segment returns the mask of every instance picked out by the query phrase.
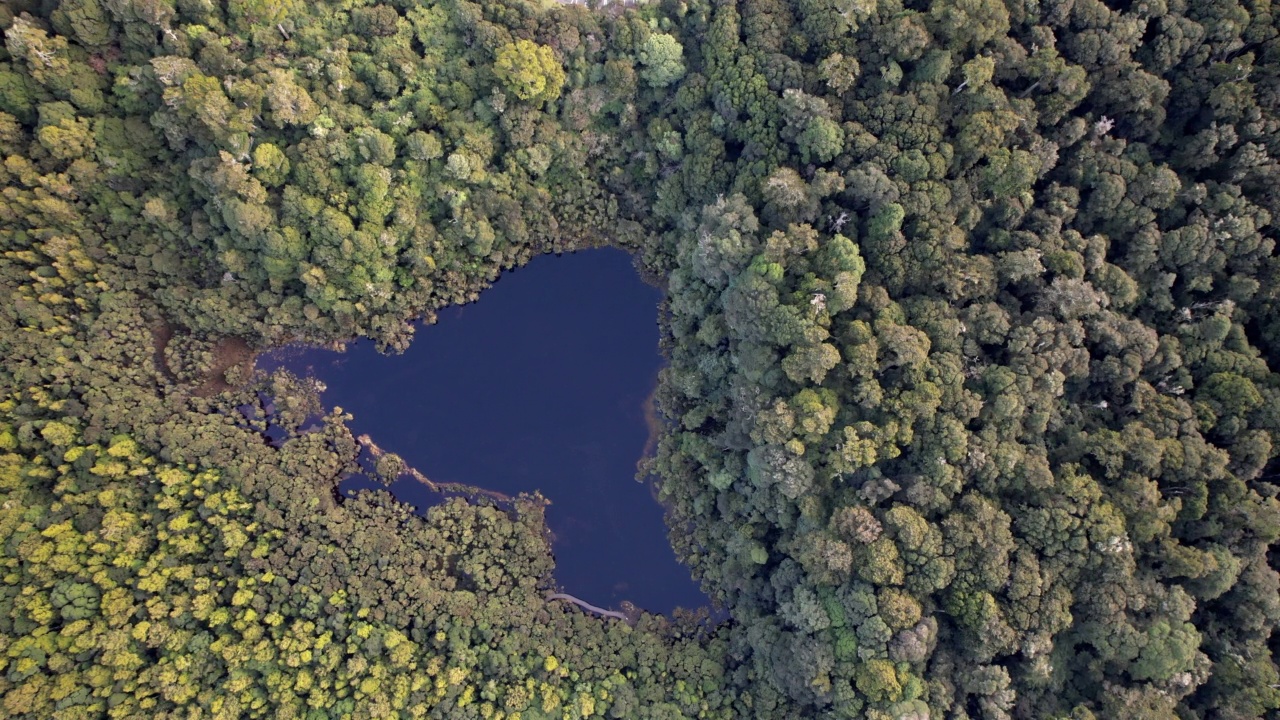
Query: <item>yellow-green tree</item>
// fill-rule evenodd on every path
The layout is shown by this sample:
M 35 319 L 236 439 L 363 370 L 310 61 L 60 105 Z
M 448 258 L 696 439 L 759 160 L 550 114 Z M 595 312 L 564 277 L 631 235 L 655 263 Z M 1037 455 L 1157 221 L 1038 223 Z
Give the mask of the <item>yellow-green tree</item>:
M 559 95 L 566 78 L 566 74 L 550 48 L 527 40 L 521 39 L 498 48 L 494 65 L 494 72 L 505 87 L 522 100 L 540 103 L 555 100 Z

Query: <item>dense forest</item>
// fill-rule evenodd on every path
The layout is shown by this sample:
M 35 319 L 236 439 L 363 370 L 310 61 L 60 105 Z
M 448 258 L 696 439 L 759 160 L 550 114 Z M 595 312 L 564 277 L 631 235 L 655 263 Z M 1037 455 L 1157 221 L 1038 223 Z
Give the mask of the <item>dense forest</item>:
M 0 543 L 0 715 L 16 718 L 865 718 L 869 720 L 1266 718 L 1279 713 L 1280 503 L 1280 268 L 1273 217 L 1280 216 L 1280 26 L 1270 0 L 673 0 L 599 7 L 510 0 L 11 0 L 0 7 Z M 643 471 L 658 474 L 675 550 L 729 619 L 696 614 L 605 618 L 555 596 L 541 498 L 450 500 L 419 517 L 381 491 L 340 500 L 336 483 L 359 468 L 360 444 L 306 378 L 252 372 L 252 353 L 288 342 L 331 344 L 369 336 L 390 352 L 411 342 L 414 320 L 475 297 L 502 272 L 539 255 L 605 244 L 624 246 L 668 293 L 659 317 L 667 359 L 656 398 L 667 425 Z M 267 411 L 288 439 L 266 442 Z M 404 470 L 388 455 L 377 467 L 387 477 Z

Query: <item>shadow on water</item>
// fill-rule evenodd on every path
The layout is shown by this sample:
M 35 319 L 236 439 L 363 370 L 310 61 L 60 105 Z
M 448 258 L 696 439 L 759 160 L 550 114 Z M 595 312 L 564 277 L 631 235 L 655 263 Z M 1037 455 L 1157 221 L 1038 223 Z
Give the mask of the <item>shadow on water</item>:
M 551 502 L 546 514 L 557 564 L 556 579 L 568 592 L 604 607 L 628 601 L 656 613 L 709 604 L 669 546 L 662 509 L 652 496 L 651 485 L 634 480 L 638 460 L 652 449 L 655 423 L 650 399 L 661 363 L 656 319 L 662 291 L 641 282 L 627 253 L 607 247 L 558 257 L 541 257 L 505 275 L 475 303 L 442 311 L 436 325 L 422 328 L 404 355 L 383 357 L 368 340 L 350 345 L 345 353 L 316 349 L 288 349 L 259 359 L 264 370 L 282 367 L 325 384 L 322 403 L 354 414 L 349 426 L 439 485 L 471 486 L 510 496 L 539 491 Z M 425 485 L 407 476 L 391 485 L 391 492 L 421 512 L 441 499 Z M 382 486 L 348 479 L 341 487 L 343 493 Z

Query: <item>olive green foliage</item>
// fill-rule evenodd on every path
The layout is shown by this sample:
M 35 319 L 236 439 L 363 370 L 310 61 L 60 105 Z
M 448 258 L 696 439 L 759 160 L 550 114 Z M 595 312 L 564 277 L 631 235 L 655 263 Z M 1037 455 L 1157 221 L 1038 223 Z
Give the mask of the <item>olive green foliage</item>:
M 228 463 L 226 471 L 148 456 L 128 434 L 89 444 L 74 428 L 80 418 L 39 421 L 46 444 L 27 443 L 30 453 L 0 455 L 0 480 L 9 506 L 0 512 L 6 551 L 4 583 L 0 584 L 0 627 L 7 638 L 3 704 L 6 717 L 161 716 L 199 702 L 215 717 L 298 717 L 315 709 L 329 716 L 492 717 L 496 712 L 549 711 L 583 717 L 661 700 L 636 676 L 638 649 L 667 655 L 679 645 L 661 620 L 648 617 L 634 630 L 622 624 L 604 628 L 537 601 L 534 585 L 552 563 L 541 537 L 541 501 L 521 499 L 517 516 L 453 500 L 420 519 L 381 492 L 335 506 L 329 472 L 345 463 L 336 449 L 353 444 L 339 417 L 329 417 L 324 431 L 288 442 L 273 460 L 259 442 L 247 461 Z M 585 628 L 592 647 L 609 647 L 619 661 L 606 666 L 581 651 Z M 702 683 L 707 650 L 694 642 L 688 683 Z M 215 428 L 210 437 L 251 445 L 252 439 Z M 24 406 L 9 399 L 0 408 L 9 418 L 23 414 Z M 30 420 L 16 428 L 19 437 L 33 428 Z M 521 639 L 500 628 L 526 628 Z M 308 498 L 303 502 L 285 501 L 282 493 Z M 239 482 L 227 481 L 227 473 L 243 473 Z M 395 573 L 381 571 L 395 557 Z M 271 489 L 244 492 L 260 483 Z
M 671 618 L 642 615 L 636 625 L 601 621 L 543 598 L 553 567 L 540 498 L 522 496 L 506 509 L 451 500 L 420 517 L 382 491 L 337 502 L 338 479 L 357 469 L 358 447 L 338 410 L 324 415 L 318 428 L 298 429 L 321 411 L 313 383 L 280 371 L 208 399 L 202 395 L 223 346 L 162 325 L 160 308 L 144 296 L 114 286 L 137 271 L 114 265 L 95 234 L 76 237 L 85 220 L 70 203 L 43 203 L 52 216 L 35 209 L 41 198 L 29 189 L 10 195 L 41 228 L 23 249 L 8 249 L 0 278 L 11 302 L 0 316 L 0 340 L 6 359 L 0 406 L 0 648 L 0 714 L 15 718 L 94 717 L 420 717 L 450 718 L 737 715 L 723 679 L 727 641 L 695 616 Z M 278 448 L 262 437 L 269 420 L 291 433 Z M 389 454 L 378 470 L 393 478 L 404 466 Z M 29 187 L 58 187 L 58 177 L 31 175 Z
M 468 4 L 158 3 L 82 1 L 40 7 L 25 2 L 0 8 L 0 354 L 0 708 L 3 717 L 381 717 L 498 718 L 742 716 L 751 701 L 727 681 L 728 632 L 695 615 L 641 616 L 633 626 L 545 600 L 553 565 L 539 498 L 520 498 L 506 508 L 452 500 L 419 517 L 381 492 L 338 501 L 337 482 L 358 468 L 356 444 L 340 412 L 323 413 L 313 383 L 284 373 L 254 378 L 236 362 L 237 353 L 289 338 L 331 341 L 364 334 L 396 348 L 409 340 L 411 319 L 472 296 L 501 271 L 540 253 L 626 239 L 618 199 L 587 173 L 588 157 L 612 165 L 627 150 L 606 141 L 638 88 L 587 89 L 590 67 L 605 60 L 605 48 L 584 38 L 611 36 L 611 22 L 577 7 L 538 14 L 556 20 L 544 30 L 495 6 Z M 503 47 L 533 47 L 543 85 L 527 97 L 493 66 Z M 620 67 L 650 33 L 641 24 L 611 58 Z M 405 469 L 388 454 L 377 469 L 389 480 Z M 266 441 L 268 422 L 289 433 L 278 447 Z
M 682 61 L 683 49 L 675 38 L 665 33 L 654 33 L 647 38 L 637 58 L 644 68 L 641 72 L 642 77 L 651 85 L 658 88 L 667 87 L 681 78 L 685 73 L 685 67 Z
M 556 99 L 565 80 L 565 73 L 549 47 L 538 45 L 528 40 L 521 39 L 498 49 L 494 65 L 494 72 L 502 82 L 514 95 L 522 100 L 544 102 Z
M 697 0 L 602 10 L 504 0 L 350 2 L 73 0 L 0 5 L 0 354 L 0 713 L 7 717 L 550 717 L 1093 718 L 1260 718 L 1280 713 L 1277 434 L 1280 430 L 1280 272 L 1273 221 L 1280 213 L 1280 35 L 1267 2 Z M 643 616 L 635 628 L 544 600 L 552 565 L 537 497 L 503 508 L 452 500 L 419 518 L 381 492 L 338 501 L 336 482 L 358 464 L 342 412 L 322 412 L 312 384 L 287 374 L 248 377 L 231 352 L 295 339 L 329 343 L 364 335 L 403 348 L 415 318 L 471 298 L 500 272 L 540 254 L 607 242 L 631 248 L 669 291 L 661 319 L 668 359 L 655 400 L 668 422 L 648 469 L 660 474 L 676 551 L 732 620 Z M 388 454 L 375 470 L 387 481 L 407 469 Z M 269 420 L 290 433 L 278 448 L 263 439 Z
M 402 349 L 412 335 L 410 319 L 472 297 L 499 273 L 542 252 L 591 246 L 620 236 L 618 203 L 585 168 L 608 145 L 583 129 L 602 102 L 627 101 L 629 91 L 587 90 L 592 68 L 606 61 L 606 47 L 584 38 L 608 36 L 607 20 L 575 7 L 546 13 L 559 19 L 543 27 L 513 16 L 494 23 L 476 3 L 364 4 L 351 8 L 275 1 L 169 4 L 85 1 L 58 6 L 48 19 L 21 5 L 4 18 L 5 55 L 0 60 L 0 110 L 26 128 L 13 151 L 25 158 L 34 150 L 41 173 L 93 167 L 94 178 L 76 175 L 88 192 L 74 200 L 117 213 L 107 233 L 117 252 L 136 259 L 134 286 L 155 297 L 171 320 L 198 332 L 323 342 L 362 334 Z M 628 39 L 622 58 L 633 57 L 652 31 Z M 616 123 L 592 117 L 602 130 Z
M 670 278 L 665 328 L 670 356 L 656 399 L 670 423 L 651 467 L 663 477 L 677 551 L 735 618 L 735 635 L 756 675 L 816 716 L 853 718 L 1260 717 L 1280 710 L 1274 629 L 1280 617 L 1273 549 L 1280 532 L 1275 466 L 1280 380 L 1276 373 L 1276 253 L 1277 28 L 1270 10 L 1245 3 L 1010 3 L 982 0 L 826 4 L 752 0 L 692 5 L 681 21 L 688 73 L 657 124 L 686 137 L 683 165 L 651 164 L 653 227 L 665 241 L 647 246 L 650 265 Z

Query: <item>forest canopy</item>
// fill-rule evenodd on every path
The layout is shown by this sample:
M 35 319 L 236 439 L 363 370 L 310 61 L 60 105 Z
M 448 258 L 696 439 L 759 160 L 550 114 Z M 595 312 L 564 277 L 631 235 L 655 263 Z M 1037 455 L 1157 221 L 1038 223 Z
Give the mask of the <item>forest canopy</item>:
M 0 6 L 0 543 L 0 710 L 6 717 L 867 718 L 871 720 L 1263 718 L 1280 711 L 1279 637 L 1280 441 L 1280 264 L 1275 245 L 1280 179 L 1280 37 L 1271 3 L 1245 0 L 678 0 L 598 7 L 517 1 L 18 0 Z M 322 408 L 313 383 L 286 373 L 252 373 L 252 353 L 288 342 L 337 343 L 368 336 L 392 352 L 411 342 L 414 320 L 475 297 L 502 272 L 539 255 L 605 244 L 627 248 L 667 294 L 659 320 L 668 361 L 655 398 L 668 424 L 644 471 L 658 474 L 675 551 L 729 619 L 643 614 L 632 624 L 556 601 L 540 497 L 525 496 L 508 505 L 454 499 L 419 517 L 381 491 L 339 500 L 336 483 L 361 465 L 342 410 Z M 263 439 L 268 420 L 290 431 L 278 446 Z

